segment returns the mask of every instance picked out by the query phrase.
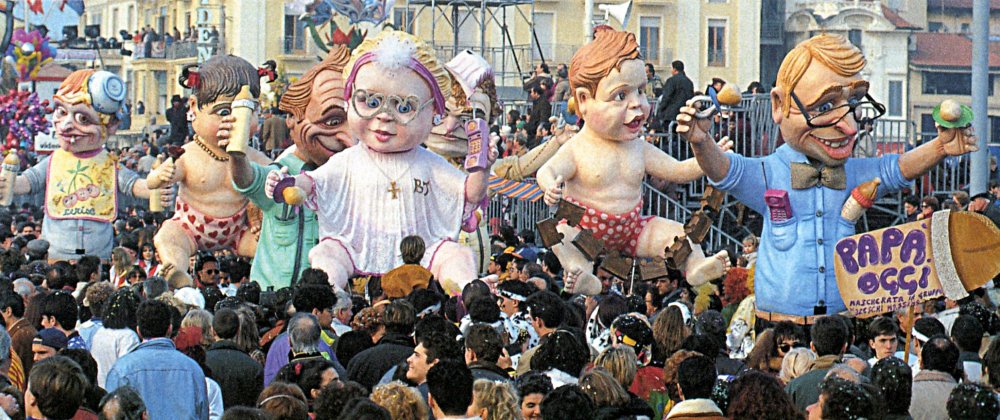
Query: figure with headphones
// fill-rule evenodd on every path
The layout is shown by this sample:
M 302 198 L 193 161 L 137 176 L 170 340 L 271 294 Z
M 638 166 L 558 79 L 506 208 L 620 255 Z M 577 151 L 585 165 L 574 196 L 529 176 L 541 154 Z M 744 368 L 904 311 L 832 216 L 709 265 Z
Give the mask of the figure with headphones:
M 146 180 L 123 166 L 103 148 L 108 138 L 117 131 L 120 120 L 119 115 L 126 97 L 125 85 L 121 78 L 111 72 L 86 69 L 73 72 L 62 83 L 54 96 L 54 129 L 60 148 L 16 178 L 12 194 L 19 195 L 30 194 L 45 189 L 45 213 L 42 235 L 50 243 L 49 260 L 77 260 L 86 255 L 95 255 L 105 260 L 110 258 L 113 240 L 113 223 L 117 215 L 118 194 L 147 199 L 151 196 Z M 169 201 L 171 193 L 168 189 L 163 195 L 165 201 Z M 0 190 L 4 190 L 4 181 L 0 181 Z

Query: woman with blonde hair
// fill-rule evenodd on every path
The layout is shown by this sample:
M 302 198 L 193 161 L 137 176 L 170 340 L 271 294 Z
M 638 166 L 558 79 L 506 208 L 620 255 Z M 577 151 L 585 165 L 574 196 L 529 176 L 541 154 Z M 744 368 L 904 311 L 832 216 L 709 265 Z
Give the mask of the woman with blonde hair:
M 192 326 L 201 328 L 202 334 L 202 346 L 206 347 L 210 345 L 214 342 L 214 331 L 212 325 L 214 316 L 209 312 L 202 309 L 192 309 L 186 314 L 181 323 L 181 328 Z
M 616 380 L 623 388 L 628 389 L 632 384 L 635 378 L 638 364 L 634 349 L 628 346 L 609 347 L 601 352 L 595 360 L 594 366 L 606 369 Z
M 483 420 L 518 420 L 522 418 L 519 399 L 512 385 L 508 382 L 496 382 L 484 379 L 479 379 L 474 382 L 473 389 L 473 402 L 469 411 Z
M 377 386 L 371 394 L 370 399 L 375 403 L 389 411 L 393 420 L 426 420 L 429 416 L 429 409 L 420 394 L 415 388 L 409 387 L 398 381 L 394 381 L 384 385 Z
M 676 306 L 672 305 L 663 310 L 655 319 L 652 326 L 655 345 L 654 346 L 654 353 L 652 365 L 663 366 L 666 360 L 678 350 L 680 349 L 683 340 L 691 333 L 685 321 L 682 310 Z
M 260 394 L 257 400 L 257 407 L 266 413 L 270 418 L 279 419 L 286 419 L 305 420 L 309 418 L 309 414 L 308 405 L 304 393 L 297 385 L 279 381 L 275 381 L 265 388 Z
M 809 371 L 813 361 L 818 357 L 812 350 L 802 347 L 791 349 L 782 360 L 781 371 L 780 369 L 779 378 L 784 384 L 788 384 L 794 379 Z
M 133 264 L 132 256 L 130 254 L 124 247 L 117 247 L 112 250 L 111 257 L 110 280 L 113 285 L 118 288 L 127 283 L 127 278 L 126 274 Z
M 597 409 L 601 414 L 597 417 L 610 418 L 618 418 L 622 417 L 633 418 L 656 418 L 653 410 L 645 401 L 630 392 L 607 370 L 601 367 L 595 367 L 589 372 L 582 376 L 579 383 L 582 390 L 591 397 Z

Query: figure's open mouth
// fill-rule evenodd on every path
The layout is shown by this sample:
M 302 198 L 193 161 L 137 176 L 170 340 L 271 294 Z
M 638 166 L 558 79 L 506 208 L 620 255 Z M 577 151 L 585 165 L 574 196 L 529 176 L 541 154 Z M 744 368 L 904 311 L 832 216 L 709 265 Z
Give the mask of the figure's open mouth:
M 821 145 L 829 156 L 834 159 L 846 159 L 852 154 L 856 136 L 851 135 L 835 139 L 828 139 L 819 137 L 814 135 L 810 135 L 815 141 Z
M 640 130 L 644 121 L 645 117 L 641 115 L 636 117 L 631 121 L 625 124 L 630 131 L 635 131 Z

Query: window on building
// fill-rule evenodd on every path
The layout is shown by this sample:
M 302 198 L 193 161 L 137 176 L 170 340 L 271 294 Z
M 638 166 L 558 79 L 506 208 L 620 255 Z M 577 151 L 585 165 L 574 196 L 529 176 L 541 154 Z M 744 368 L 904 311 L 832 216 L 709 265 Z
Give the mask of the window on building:
M 850 42 L 854 45 L 860 49 L 862 48 L 862 31 L 859 29 L 852 29 L 848 31 L 848 37 Z
M 415 32 L 413 26 L 414 13 L 413 9 L 404 7 L 397 7 L 399 6 L 393 8 L 393 24 L 397 29 L 411 33 Z
M 110 28 L 105 28 L 106 32 L 113 34 L 112 36 L 119 38 L 118 31 L 122 29 L 119 25 L 119 9 L 113 8 L 111 11 L 111 17 Z
M 554 38 L 553 34 L 555 17 L 553 12 L 536 12 L 534 15 L 533 27 L 537 38 L 537 44 L 533 43 L 532 48 L 532 56 L 533 60 L 540 60 L 544 58 L 547 60 L 553 59 L 554 43 Z
M 944 28 L 943 24 L 944 23 L 940 22 L 929 21 L 928 24 L 928 31 L 931 32 L 942 32 Z
M 723 19 L 708 19 L 708 51 L 707 64 L 710 66 L 726 66 L 726 21 Z
M 166 73 L 165 71 L 154 71 L 154 78 L 156 83 L 157 101 L 157 105 L 159 112 L 164 112 L 167 108 L 167 95 L 168 89 Z
M 950 95 L 971 95 L 971 73 L 954 73 L 932 72 L 924 72 L 922 90 L 923 94 Z M 988 83 L 988 95 L 993 97 L 994 91 L 994 75 L 990 75 Z
M 888 108 L 887 112 L 888 116 L 902 116 L 903 102 L 903 85 L 902 81 L 889 81 L 888 102 Z
M 970 24 L 968 23 L 962 23 L 961 26 L 961 33 L 966 33 L 964 34 L 970 33 Z
M 284 51 L 286 54 L 304 50 L 305 46 L 305 25 L 299 18 L 297 15 L 287 15 L 286 13 L 284 20 Z
M 996 143 L 1000 143 L 1000 117 L 996 116 L 989 116 L 990 124 L 990 137 L 987 139 L 987 143 L 993 144 Z
M 934 119 L 931 113 L 927 113 L 925 114 L 921 114 L 920 137 L 920 141 L 921 143 L 932 140 L 933 138 L 937 136 L 937 132 Z
M 656 63 L 660 63 L 660 28 L 661 22 L 660 17 L 645 16 L 640 18 L 640 27 L 639 40 L 641 52 L 644 58 L 649 62 Z

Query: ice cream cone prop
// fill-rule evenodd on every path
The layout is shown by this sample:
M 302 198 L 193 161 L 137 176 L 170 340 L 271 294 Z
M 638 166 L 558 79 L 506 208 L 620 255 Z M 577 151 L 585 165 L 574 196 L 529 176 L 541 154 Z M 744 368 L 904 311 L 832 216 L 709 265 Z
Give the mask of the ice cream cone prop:
M 968 292 L 982 286 L 1000 272 L 1000 230 L 986 217 L 974 212 L 951 212 L 946 210 L 934 213 L 930 220 L 923 220 L 847 237 L 838 242 L 835 248 L 835 269 L 839 291 L 848 309 L 860 317 L 872 316 L 912 306 L 924 301 L 944 296 L 955 301 L 967 296 Z
M 232 115 L 235 119 L 229 142 L 226 149 L 227 153 L 245 153 L 249 145 L 249 139 L 252 134 L 250 129 L 254 111 L 256 107 L 256 103 L 250 93 L 249 86 L 243 85 L 234 99 L 232 106 Z
M 881 181 L 878 177 L 861 184 L 853 189 L 850 196 L 842 208 L 841 216 L 852 223 L 857 221 L 874 203 Z
M 8 206 L 12 203 L 13 197 L 13 192 L 16 178 L 20 168 L 20 160 L 15 150 L 11 150 L 3 160 L 2 170 L 0 168 L 0 175 L 5 181 L 5 187 L 1 193 L 0 191 L 0 206 Z

